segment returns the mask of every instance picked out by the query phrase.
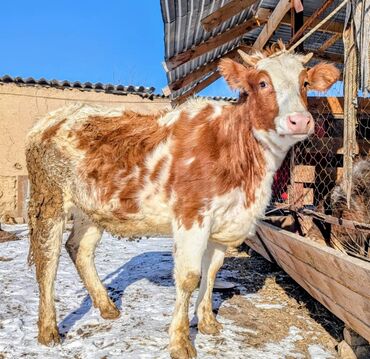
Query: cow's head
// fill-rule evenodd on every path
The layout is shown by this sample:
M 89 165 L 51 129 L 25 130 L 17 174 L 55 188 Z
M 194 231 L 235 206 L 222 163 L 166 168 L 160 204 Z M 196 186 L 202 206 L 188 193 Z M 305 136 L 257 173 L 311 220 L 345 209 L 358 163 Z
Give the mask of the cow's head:
M 221 59 L 219 66 L 219 70 L 231 88 L 241 91 L 240 104 L 241 109 L 248 112 L 248 117 L 252 123 L 253 130 L 256 137 L 270 147 L 286 150 L 295 143 L 304 139 L 314 132 L 314 121 L 307 109 L 307 90 L 327 91 L 339 78 L 339 70 L 332 64 L 320 63 L 310 69 L 305 69 L 303 65 L 310 60 L 312 54 L 304 55 L 292 54 L 284 50 L 269 56 L 260 53 L 255 55 L 240 54 L 248 67 L 229 59 Z

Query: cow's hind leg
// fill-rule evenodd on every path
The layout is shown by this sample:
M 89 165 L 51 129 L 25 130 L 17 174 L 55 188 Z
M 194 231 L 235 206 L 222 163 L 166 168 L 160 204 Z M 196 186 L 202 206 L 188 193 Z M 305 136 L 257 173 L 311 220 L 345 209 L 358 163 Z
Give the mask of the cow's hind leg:
M 66 243 L 66 248 L 70 256 L 76 267 L 78 272 L 90 295 L 94 306 L 99 308 L 102 317 L 106 319 L 114 319 L 120 316 L 120 312 L 108 295 L 106 290 L 97 273 L 94 261 L 94 253 L 102 235 L 102 230 L 91 222 L 91 220 L 81 212 L 78 212 L 75 217 L 73 229 Z
M 48 345 L 52 345 L 60 342 L 56 319 L 56 313 L 54 299 L 54 283 L 59 259 L 64 222 L 64 217 L 62 193 L 60 189 L 48 182 L 41 171 L 37 175 L 30 171 L 31 188 L 29 210 L 30 246 L 29 263 L 35 262 L 36 276 L 39 287 L 39 317 L 38 324 L 39 330 L 38 339 L 41 344 Z
M 207 246 L 209 231 L 207 227 L 195 225 L 189 230 L 182 229 L 174 231 L 174 258 L 175 264 L 174 273 L 176 288 L 176 300 L 175 309 L 169 331 L 170 337 L 169 351 L 172 358 L 192 358 L 196 356 L 196 351 L 189 339 L 189 320 L 188 316 L 189 302 L 192 293 L 197 287 L 200 279 L 202 258 Z
M 225 246 L 211 241 L 209 241 L 207 249 L 202 262 L 202 277 L 196 308 L 198 320 L 198 330 L 204 334 L 217 334 L 222 329 L 222 325 L 217 321 L 212 310 L 212 293 L 217 272 L 223 264 L 226 248 Z

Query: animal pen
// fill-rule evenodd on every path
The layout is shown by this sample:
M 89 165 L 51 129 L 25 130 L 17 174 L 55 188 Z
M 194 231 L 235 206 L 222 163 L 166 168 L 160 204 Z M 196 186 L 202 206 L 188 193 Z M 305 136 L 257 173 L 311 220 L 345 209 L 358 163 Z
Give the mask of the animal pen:
M 165 29 L 167 85 L 164 91 L 177 105 L 218 79 L 217 64 L 220 57 L 238 58 L 237 49 L 245 51 L 263 50 L 264 46 L 281 39 L 287 46 L 288 51 L 292 49 L 313 53 L 312 66 L 321 59 L 336 63 L 342 70 L 344 95 L 337 97 L 308 97 L 308 108 L 315 120 L 315 134 L 309 139 L 295 146 L 290 152 L 275 177 L 272 202 L 266 214 L 266 220 L 259 223 L 256 237 L 245 240 L 248 245 L 270 261 L 275 262 L 306 290 L 346 324 L 370 342 L 370 248 L 370 203 L 362 203 L 365 213 L 354 215 L 350 214 L 354 207 L 353 198 L 357 189 L 354 183 L 358 164 L 361 158 L 369 161 L 370 149 L 370 100 L 366 93 L 369 88 L 369 46 L 370 18 L 368 1 L 317 1 L 313 0 L 295 1 L 228 1 L 201 2 L 194 6 L 185 1 L 177 7 L 172 0 L 161 0 Z M 343 191 L 340 210 L 334 208 L 331 199 L 332 192 Z M 342 233 L 347 239 L 344 243 L 334 237 L 336 233 Z M 368 191 L 369 177 L 362 179 L 366 186 L 359 191 Z M 320 233 L 321 241 L 315 241 L 315 234 Z

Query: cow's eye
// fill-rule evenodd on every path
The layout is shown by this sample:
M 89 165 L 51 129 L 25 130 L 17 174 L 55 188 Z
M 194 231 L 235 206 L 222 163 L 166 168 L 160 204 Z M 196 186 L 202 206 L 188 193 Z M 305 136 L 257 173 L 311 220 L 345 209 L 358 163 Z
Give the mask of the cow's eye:
M 267 87 L 267 83 L 265 81 L 261 81 L 259 84 L 260 88 L 266 88 Z
M 305 81 L 303 85 L 305 87 L 309 86 L 310 85 L 308 81 Z

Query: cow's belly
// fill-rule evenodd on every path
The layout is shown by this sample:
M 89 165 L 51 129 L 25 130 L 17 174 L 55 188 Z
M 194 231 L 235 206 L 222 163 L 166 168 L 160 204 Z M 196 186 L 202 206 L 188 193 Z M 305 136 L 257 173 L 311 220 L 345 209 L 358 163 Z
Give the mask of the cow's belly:
M 168 204 L 160 194 L 138 201 L 138 211 L 133 213 L 127 213 L 120 205 L 119 200 L 115 199 L 105 203 L 100 202 L 98 198 L 91 195 L 91 193 L 80 191 L 76 193 L 65 193 L 65 202 L 71 203 L 70 207 L 72 213 L 75 202 L 79 204 L 78 208 L 98 226 L 115 235 L 124 237 L 137 236 L 167 236 L 172 234 L 172 213 Z
M 115 217 L 96 215 L 92 215 L 93 219 L 99 226 L 103 228 L 107 231 L 113 234 L 124 237 L 139 236 L 149 236 L 154 237 L 163 236 L 167 236 L 171 235 L 172 231 L 171 226 L 171 221 L 155 220 L 147 216 L 143 217 L 136 215 L 130 216 L 124 219 Z
M 252 235 L 255 233 L 256 225 L 256 218 L 252 216 L 247 211 L 243 211 L 229 220 L 225 218 L 221 219 L 218 221 L 216 220 L 214 225 L 211 231 L 211 239 L 217 242 L 228 246 L 235 247 L 239 246 L 247 237 Z
M 213 217 L 214 215 L 213 225 L 211 229 L 211 238 L 215 241 L 232 247 L 239 246 L 246 238 L 255 234 L 258 219 L 263 217 L 267 205 L 270 199 L 271 190 L 267 186 L 267 191 L 263 188 L 256 190 L 255 202 L 247 204 L 246 200 L 245 193 L 239 189 L 236 189 L 225 195 L 217 199 L 217 202 L 213 203 Z

